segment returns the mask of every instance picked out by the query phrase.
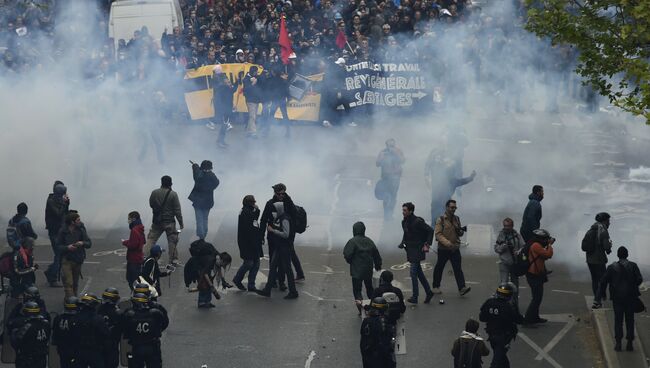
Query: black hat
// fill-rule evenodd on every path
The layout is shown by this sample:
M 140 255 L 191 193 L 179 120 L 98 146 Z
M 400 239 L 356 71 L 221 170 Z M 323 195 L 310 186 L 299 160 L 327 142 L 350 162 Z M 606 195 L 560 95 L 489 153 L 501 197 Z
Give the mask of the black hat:
M 24 216 L 25 215 L 28 213 L 28 206 L 23 202 L 21 202 L 17 207 L 17 213 Z
M 172 185 L 172 179 L 170 176 L 166 175 L 161 178 L 161 185 L 164 187 L 171 187 Z
M 213 168 L 212 162 L 209 160 L 203 160 L 200 165 L 200 169 L 203 170 L 212 170 Z
M 272 187 L 276 193 L 277 192 L 282 190 L 286 191 L 286 185 L 282 183 L 279 183 L 272 186 Z
M 595 221 L 599 222 L 603 222 L 608 220 L 612 217 L 609 214 L 605 212 L 600 212 L 602 213 L 598 213 L 595 217 Z

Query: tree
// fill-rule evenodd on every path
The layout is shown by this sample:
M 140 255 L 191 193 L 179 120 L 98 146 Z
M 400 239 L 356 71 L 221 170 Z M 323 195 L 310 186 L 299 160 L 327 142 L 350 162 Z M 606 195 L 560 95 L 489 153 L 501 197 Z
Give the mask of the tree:
M 611 103 L 623 110 L 646 117 L 646 123 L 650 125 L 650 0 L 526 0 L 528 11 L 526 29 L 542 37 L 548 37 L 554 45 L 563 44 L 575 47 L 578 53 L 576 72 L 584 78 L 586 83 L 602 95 L 608 97 Z

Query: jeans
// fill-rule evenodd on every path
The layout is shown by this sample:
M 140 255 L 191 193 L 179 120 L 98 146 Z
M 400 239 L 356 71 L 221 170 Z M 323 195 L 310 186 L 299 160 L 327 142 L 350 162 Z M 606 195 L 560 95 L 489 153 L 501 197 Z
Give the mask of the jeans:
M 634 340 L 635 330 L 634 313 L 633 308 L 633 304 L 632 300 L 626 300 L 624 301 L 617 300 L 613 301 L 614 315 L 614 323 L 615 339 L 618 341 L 622 340 L 623 336 L 623 320 L 625 320 L 626 332 L 626 339 L 631 341 Z
M 279 100 L 277 101 L 272 101 L 266 106 L 265 111 L 265 120 L 266 120 L 264 128 L 259 130 L 264 130 L 264 135 L 268 135 L 270 128 L 271 122 L 276 118 L 274 118 L 276 110 L 279 108 L 282 116 L 281 121 L 286 127 L 285 133 L 285 137 L 289 137 L 291 133 L 290 127 L 291 127 L 288 115 L 287 108 L 286 100 Z
M 241 283 L 246 273 L 248 272 L 248 283 L 247 285 L 248 289 L 252 289 L 256 288 L 256 276 L 258 272 L 260 265 L 260 259 L 258 258 L 252 259 L 244 260 L 242 264 L 238 270 L 233 280 L 236 282 Z
M 143 251 L 145 255 L 148 255 L 152 246 L 156 243 L 162 234 L 165 233 L 167 238 L 168 246 L 168 251 L 169 263 L 178 260 L 177 246 L 178 240 L 178 233 L 176 229 L 175 223 L 171 223 L 167 224 L 152 224 L 149 232 L 147 236 L 147 241 Z
M 204 240 L 207 235 L 208 229 L 208 218 L 210 209 L 203 209 L 194 207 L 195 212 L 196 224 L 196 234 L 198 238 Z
M 355 300 L 363 300 L 362 293 L 362 282 L 365 286 L 368 299 L 372 299 L 374 292 L 372 282 L 372 278 L 364 279 L 352 278 L 353 293 Z
M 291 263 L 295 269 L 296 273 L 296 279 L 303 279 L 305 278 L 304 274 L 299 257 L 298 257 L 294 247 L 292 245 L 291 250 L 291 256 L 290 254 Z M 271 260 L 275 252 L 276 246 L 269 241 L 269 256 Z M 285 284 L 285 274 L 279 271 L 277 281 L 281 284 Z
M 48 235 L 50 240 L 54 258 L 52 264 L 50 264 L 45 272 L 46 277 L 48 282 L 51 283 L 58 281 L 60 278 L 61 256 L 56 246 L 56 242 L 57 232 L 52 232 L 48 231 Z
M 126 278 L 130 289 L 133 290 L 133 285 L 138 278 L 141 272 L 141 270 L 142 264 L 136 263 L 127 263 L 126 268 Z
M 401 176 L 388 175 L 386 176 L 382 176 L 382 180 L 385 182 L 386 190 L 385 196 L 383 202 L 384 215 L 384 219 L 391 219 L 393 215 L 394 210 L 396 203 L 396 199 L 397 193 L 399 189 Z
M 82 264 L 63 259 L 62 264 L 62 276 L 64 288 L 65 296 L 66 298 L 78 295 L 78 288 L 79 280 L 81 273 Z
M 461 265 L 462 260 L 460 251 L 459 249 L 451 250 L 439 248 L 437 261 L 433 273 L 433 288 L 439 288 L 441 284 L 442 275 L 447 262 L 450 261 L 452 266 L 458 289 L 459 290 L 465 287 L 465 280 Z
M 599 291 L 600 281 L 606 272 L 606 264 L 592 264 L 588 263 L 588 267 L 591 275 L 592 286 L 592 290 L 594 297 L 594 302 L 600 302 L 602 298 Z
M 540 307 L 542 302 L 544 289 L 544 285 L 546 277 L 544 276 L 535 275 L 527 274 L 526 277 L 529 285 L 531 289 L 532 299 L 526 312 L 525 320 L 534 322 L 540 319 L 539 312 Z
M 509 339 L 505 335 L 501 334 L 495 335 L 489 335 L 489 341 L 492 348 L 493 358 L 489 368 L 510 368 L 510 364 L 507 355 Z
M 199 306 L 210 303 L 212 299 L 212 293 L 210 289 L 205 289 L 207 290 L 199 290 L 198 293 L 198 304 Z
M 268 281 L 264 290 L 270 292 L 272 285 L 279 279 L 280 275 L 286 275 L 288 283 L 289 291 L 292 294 L 297 294 L 293 272 L 291 265 L 291 248 L 287 246 L 277 246 L 271 259 Z
M 413 298 L 417 299 L 419 295 L 419 287 L 418 280 L 422 285 L 426 294 L 428 295 L 432 292 L 429 284 L 423 272 L 420 262 L 410 262 L 410 275 L 412 283 L 412 294 Z
M 246 106 L 247 104 L 248 114 L 248 120 L 246 128 L 246 133 L 249 135 L 256 135 L 257 133 L 256 119 L 258 110 L 258 103 L 248 103 L 247 101 Z
M 512 265 L 508 265 L 504 263 L 499 263 L 500 284 L 504 284 L 510 282 L 511 282 L 517 287 L 517 292 L 513 294 L 513 298 L 512 300 L 516 308 L 516 311 L 519 312 L 518 306 L 519 284 L 519 277 L 513 272 Z

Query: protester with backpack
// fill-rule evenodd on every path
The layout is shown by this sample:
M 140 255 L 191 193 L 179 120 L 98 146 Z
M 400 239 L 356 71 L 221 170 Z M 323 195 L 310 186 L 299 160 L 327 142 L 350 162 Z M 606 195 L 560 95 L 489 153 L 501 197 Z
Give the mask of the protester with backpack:
M 452 348 L 451 353 L 454 358 L 454 368 L 482 368 L 482 356 L 488 356 L 490 352 L 486 345 L 484 340 L 479 336 L 478 331 L 480 325 L 478 321 L 470 318 L 466 323 L 465 330 L 461 333 L 460 337 L 455 340 Z
M 152 222 L 144 250 L 146 255 L 164 232 L 167 238 L 169 263 L 174 265 L 178 264 L 177 244 L 180 230 L 176 230 L 176 221 L 178 221 L 179 227 L 182 230 L 184 226 L 178 194 L 172 190 L 172 178 L 166 175 L 161 178 L 161 187 L 152 191 L 149 199 L 149 203 L 153 213 Z
M 29 237 L 34 240 L 38 238 L 38 236 L 34 231 L 32 227 L 31 222 L 26 216 L 28 212 L 28 207 L 24 202 L 17 205 L 17 214 L 10 219 L 7 229 L 7 241 L 9 246 L 14 250 L 18 250 L 24 238 Z
M 19 298 L 26 289 L 34 285 L 36 280 L 35 276 L 35 272 L 38 268 L 38 264 L 34 263 L 33 249 L 34 243 L 34 238 L 26 237 L 21 242 L 20 248 L 14 252 L 12 265 L 13 265 L 12 275 L 10 279 L 11 287 L 11 296 L 14 298 Z
M 49 194 L 46 204 L 45 217 L 46 229 L 47 229 L 53 252 L 54 259 L 45 272 L 46 277 L 48 282 L 51 287 L 58 287 L 62 286 L 57 282 L 60 280 L 61 260 L 61 254 L 57 246 L 56 241 L 59 231 L 63 227 L 65 218 L 69 210 L 70 200 L 68 195 L 66 186 L 60 181 L 55 181 L 53 188 L 53 193 Z
M 553 246 L 555 239 L 550 236 L 549 232 L 543 229 L 535 229 L 533 233 L 527 253 L 528 253 L 529 267 L 526 275 L 527 281 L 531 289 L 532 299 L 526 312 L 524 319 L 524 324 L 534 324 L 547 322 L 547 320 L 540 317 L 539 312 L 543 297 L 544 283 L 548 282 L 548 273 L 545 266 L 545 261 L 553 257 Z
M 606 271 L 606 267 L 608 259 L 607 255 L 611 253 L 612 243 L 608 231 L 610 224 L 610 214 L 602 212 L 595 216 L 596 221 L 586 233 L 583 239 L 581 248 L 586 254 L 586 259 L 591 276 L 592 282 L 592 290 L 594 294 L 594 300 L 592 308 L 596 309 L 602 307 L 599 291 L 599 284 Z
M 462 296 L 467 294 L 472 289 L 466 285 L 464 275 L 462 268 L 462 259 L 460 250 L 461 238 L 467 230 L 466 226 L 462 226 L 459 217 L 455 215 L 457 208 L 457 202 L 451 199 L 447 201 L 445 206 L 446 210 L 444 214 L 436 219 L 435 224 L 435 236 L 438 243 L 438 255 L 436 264 L 433 273 L 433 292 L 437 294 L 441 293 L 440 288 L 443 272 L 447 262 L 451 262 L 459 293 Z
M 402 223 L 403 235 L 402 241 L 398 247 L 406 251 L 407 260 L 410 265 L 410 275 L 412 283 L 412 296 L 407 301 L 413 304 L 417 304 L 419 295 L 419 282 L 423 286 L 426 296 L 424 302 L 426 305 L 430 302 L 434 295 L 422 269 L 421 263 L 426 257 L 426 253 L 428 253 L 434 236 L 434 231 L 422 218 L 414 214 L 415 206 L 412 202 L 407 202 L 402 205 L 403 219 Z

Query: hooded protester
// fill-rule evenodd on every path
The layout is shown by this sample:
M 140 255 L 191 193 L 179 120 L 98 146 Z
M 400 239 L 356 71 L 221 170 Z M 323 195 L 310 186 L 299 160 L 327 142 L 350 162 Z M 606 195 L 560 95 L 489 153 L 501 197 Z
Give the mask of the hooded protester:
M 65 297 L 70 297 L 78 295 L 78 285 L 82 270 L 82 266 L 86 257 L 86 249 L 91 248 L 92 243 L 87 234 L 86 229 L 78 213 L 72 212 L 66 215 L 65 222 L 65 226 L 61 228 L 56 241 L 57 246 L 62 258 L 62 277 L 64 285 Z
M 421 263 L 425 258 L 434 237 L 434 230 L 420 217 L 414 214 L 415 207 L 413 203 L 407 202 L 402 205 L 403 217 L 402 225 L 403 233 L 403 237 L 399 247 L 406 250 L 407 261 L 410 263 L 410 275 L 412 282 L 412 296 L 407 301 L 413 304 L 417 304 L 419 293 L 419 283 L 421 283 L 425 291 L 426 297 L 424 302 L 428 304 L 432 298 L 434 294 L 423 272 Z
M 353 226 L 353 237 L 347 243 L 344 248 L 343 254 L 346 261 L 350 266 L 350 274 L 352 281 L 353 294 L 359 315 L 361 315 L 363 298 L 361 292 L 362 282 L 365 286 L 368 299 L 372 299 L 374 293 L 372 284 L 373 266 L 375 270 L 380 271 L 382 264 L 382 259 L 376 246 L 372 240 L 365 236 L 366 227 L 363 222 L 356 222 Z
M 540 185 L 536 185 L 532 187 L 532 192 L 529 196 L 529 201 L 524 211 L 520 232 L 520 233 L 523 238 L 527 243 L 533 236 L 533 231 L 541 227 L 542 209 L 541 202 L 544 197 L 544 188 Z
M 132 211 L 128 216 L 128 221 L 130 232 L 129 239 L 123 239 L 121 244 L 127 248 L 126 258 L 127 262 L 126 269 L 126 278 L 130 289 L 133 290 L 133 285 L 138 278 L 141 272 L 141 268 L 144 261 L 143 249 L 146 242 L 144 225 L 142 223 L 140 215 L 137 211 Z
M 52 264 L 50 264 L 45 272 L 47 280 L 51 287 L 61 287 L 58 283 L 60 279 L 61 258 L 61 254 L 58 249 L 56 241 L 59 231 L 63 225 L 65 217 L 69 209 L 70 199 L 67 194 L 67 187 L 60 181 L 56 181 L 53 186 L 53 193 L 49 194 L 46 202 L 45 219 L 46 227 L 51 244 L 54 258 Z
M 239 215 L 238 222 L 238 231 L 237 240 L 241 258 L 243 263 L 237 272 L 233 280 L 234 285 L 242 291 L 247 290 L 242 283 L 245 274 L 248 273 L 248 282 L 247 287 L 248 291 L 256 291 L 256 286 L 255 282 L 257 273 L 260 265 L 260 258 L 263 257 L 262 240 L 262 234 L 259 224 L 260 211 L 256 204 L 255 196 L 247 195 L 243 198 L 243 206 Z
M 33 239 L 37 239 L 38 235 L 34 231 L 32 227 L 31 222 L 26 216 L 28 212 L 28 206 L 24 203 L 20 203 L 17 207 L 17 213 L 10 220 L 8 224 L 8 229 L 14 228 L 15 230 L 11 240 L 8 235 L 8 239 L 9 245 L 14 247 L 14 249 L 18 249 L 25 238 L 29 237 Z
M 582 249 L 586 254 L 586 260 L 591 275 L 592 283 L 592 289 L 594 296 L 593 308 L 596 309 L 602 306 L 599 290 L 599 284 L 605 273 L 608 259 L 607 255 L 611 253 L 612 243 L 608 230 L 610 226 L 610 220 L 611 216 L 607 213 L 603 212 L 596 215 L 595 222 L 586 233 L 582 243 Z
M 465 329 L 461 334 L 454 342 L 451 353 L 454 358 L 454 368 L 482 368 L 482 356 L 488 356 L 490 352 L 486 345 L 484 340 L 479 336 L 478 331 L 480 325 L 479 322 L 473 319 L 470 319 L 466 322 Z
M 194 181 L 194 186 L 188 198 L 193 203 L 196 219 L 196 234 L 199 239 L 205 239 L 208 231 L 208 219 L 209 213 L 214 204 L 214 191 L 219 185 L 219 180 L 212 170 L 213 168 L 212 162 L 208 160 L 203 160 L 200 166 L 190 161 L 192 164 L 193 177 Z

